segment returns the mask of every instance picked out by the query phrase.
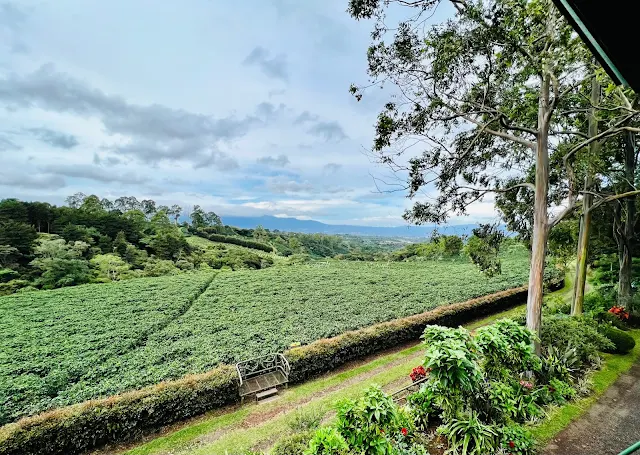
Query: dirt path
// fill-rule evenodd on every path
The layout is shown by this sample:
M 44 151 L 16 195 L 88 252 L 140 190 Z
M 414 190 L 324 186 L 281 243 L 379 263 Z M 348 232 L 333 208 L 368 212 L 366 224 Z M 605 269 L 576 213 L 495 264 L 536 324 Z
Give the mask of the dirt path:
M 543 451 L 543 455 L 614 455 L 640 440 L 640 362 L 636 362 L 634 366 L 626 373 L 622 375 L 584 415 L 572 423 L 554 438 Z

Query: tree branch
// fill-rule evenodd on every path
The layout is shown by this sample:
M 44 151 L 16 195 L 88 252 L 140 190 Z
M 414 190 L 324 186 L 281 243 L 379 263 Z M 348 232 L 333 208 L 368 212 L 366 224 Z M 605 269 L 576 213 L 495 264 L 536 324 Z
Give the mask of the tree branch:
M 590 211 L 592 211 L 596 208 L 604 204 L 620 199 L 633 196 L 640 194 L 640 190 L 635 190 L 627 192 L 609 196 L 602 199 L 596 202 L 591 206 Z

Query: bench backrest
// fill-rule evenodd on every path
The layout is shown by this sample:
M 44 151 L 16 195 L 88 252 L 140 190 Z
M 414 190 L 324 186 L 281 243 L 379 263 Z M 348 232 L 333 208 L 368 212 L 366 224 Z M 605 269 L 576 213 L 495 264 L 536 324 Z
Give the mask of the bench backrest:
M 240 362 L 236 364 L 236 369 L 237 369 L 241 385 L 244 380 L 272 372 L 279 371 L 288 379 L 290 372 L 290 367 L 288 361 L 282 354 L 277 353 L 275 354 L 270 354 Z

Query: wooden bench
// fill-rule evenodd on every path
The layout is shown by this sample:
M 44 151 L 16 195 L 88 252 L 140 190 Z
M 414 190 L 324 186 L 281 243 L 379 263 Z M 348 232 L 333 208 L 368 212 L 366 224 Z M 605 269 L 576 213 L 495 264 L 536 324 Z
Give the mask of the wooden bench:
M 243 399 L 248 396 L 255 395 L 257 401 L 275 395 L 278 387 L 287 386 L 290 372 L 290 367 L 288 361 L 283 355 L 279 354 L 271 354 L 248 360 L 237 363 L 236 367 L 240 380 L 239 394 Z

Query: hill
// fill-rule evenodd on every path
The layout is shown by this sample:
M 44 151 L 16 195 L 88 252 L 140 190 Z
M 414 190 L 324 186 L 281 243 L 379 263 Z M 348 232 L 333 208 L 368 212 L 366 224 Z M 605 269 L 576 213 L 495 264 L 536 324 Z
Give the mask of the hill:
M 301 220 L 293 218 L 283 218 L 271 216 L 250 217 L 230 216 L 223 216 L 224 224 L 246 229 L 256 228 L 259 224 L 266 229 L 290 232 L 331 234 L 366 236 L 397 237 L 428 238 L 436 228 L 440 233 L 450 235 L 470 235 L 473 228 L 477 227 L 477 224 L 470 224 L 435 226 L 418 226 L 410 225 L 390 227 L 374 226 L 340 225 L 328 224 L 313 220 Z

